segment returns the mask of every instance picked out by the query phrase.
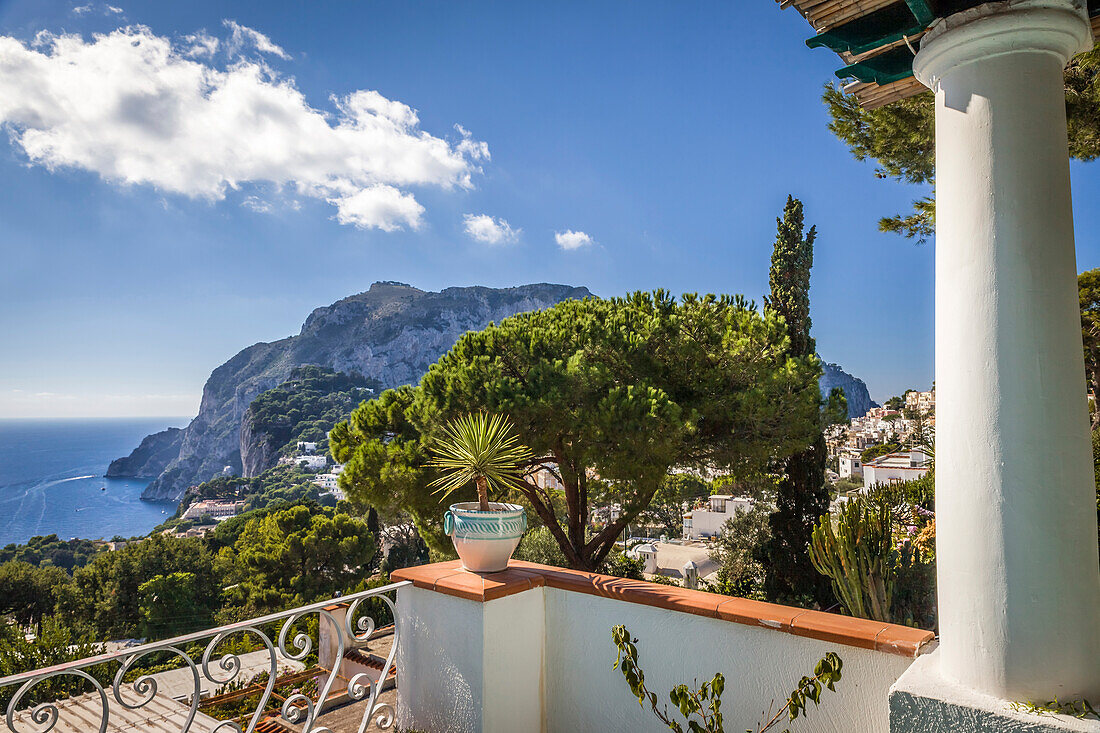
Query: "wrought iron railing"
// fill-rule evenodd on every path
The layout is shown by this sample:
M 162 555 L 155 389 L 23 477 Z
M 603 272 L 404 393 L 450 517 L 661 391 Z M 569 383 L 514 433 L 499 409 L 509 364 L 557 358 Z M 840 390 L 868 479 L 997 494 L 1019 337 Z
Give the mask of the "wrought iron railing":
M 277 714 L 285 721 L 301 726 L 302 733 L 334 733 L 316 722 L 340 677 L 340 665 L 346 651 L 371 641 L 378 628 L 372 615 L 359 612 L 363 602 L 378 598 L 394 618 L 392 645 L 381 670 L 356 674 L 346 680 L 346 692 L 350 702 L 365 702 L 358 731 L 366 731 L 372 723 L 380 729 L 392 728 L 396 711 L 378 698 L 393 671 L 400 631 L 394 601 L 395 589 L 410 584 L 404 581 L 241 622 L 0 678 L 0 692 L 18 685 L 6 708 L 4 721 L 11 733 L 48 733 L 63 721 L 64 702 L 54 699 L 30 706 L 22 701 L 34 698 L 33 689 L 50 679 L 68 677 L 91 689 L 93 700 L 98 698 L 99 716 L 98 732 L 105 733 L 111 723 L 112 709 L 108 695 L 118 704 L 117 710 L 141 711 L 159 696 L 156 675 L 144 674 L 127 681 L 139 661 L 156 653 L 178 657 L 181 668 L 190 670 L 194 688 L 180 712 L 180 733 L 188 733 L 195 725 L 202 697 L 203 678 L 219 687 L 251 680 L 238 680 L 242 667 L 238 651 L 217 656 L 217 648 L 236 635 L 249 635 L 268 655 L 267 681 L 255 710 L 242 728 L 243 717 L 204 727 L 212 733 L 253 733 L 269 707 L 277 683 L 279 658 L 303 662 L 314 648 L 312 636 L 301 631 L 301 621 L 316 613 L 318 620 L 318 643 L 320 647 L 320 625 L 327 622 L 337 641 L 333 667 L 319 684 L 316 699 L 297 690 L 285 698 Z M 102 682 L 104 665 L 120 664 L 111 682 Z M 336 603 L 347 606 L 344 618 L 340 621 L 327 609 Z M 187 654 L 208 639 L 200 658 Z M 92 731 L 86 718 L 76 729 Z M 279 631 L 274 643 L 271 637 L 275 627 Z

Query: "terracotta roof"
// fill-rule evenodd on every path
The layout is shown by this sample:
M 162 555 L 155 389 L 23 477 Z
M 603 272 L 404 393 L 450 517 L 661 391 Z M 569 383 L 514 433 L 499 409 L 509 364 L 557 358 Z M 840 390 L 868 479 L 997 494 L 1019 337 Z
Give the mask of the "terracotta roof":
M 290 729 L 282 725 L 275 717 L 265 719 L 259 722 L 254 730 L 257 733 L 290 733 Z
M 392 581 L 409 580 L 416 587 L 479 602 L 486 602 L 539 587 L 555 588 L 748 625 L 760 626 L 795 635 L 910 657 L 919 655 L 923 647 L 935 639 L 932 632 L 914 628 L 670 586 L 512 560 L 507 570 L 498 573 L 476 574 L 462 569 L 459 560 L 401 569 L 391 574 Z

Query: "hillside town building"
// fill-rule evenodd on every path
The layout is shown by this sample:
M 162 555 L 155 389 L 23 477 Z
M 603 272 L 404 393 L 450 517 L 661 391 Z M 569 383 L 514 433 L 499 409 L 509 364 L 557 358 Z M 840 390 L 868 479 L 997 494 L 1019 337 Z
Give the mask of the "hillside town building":
M 737 512 L 750 509 L 754 503 L 751 498 L 717 494 L 709 497 L 705 507 L 692 510 L 684 514 L 683 535 L 684 540 L 698 540 L 717 536 L 726 522 L 734 517 Z
M 927 413 L 935 410 L 935 390 L 933 389 L 927 392 L 911 391 L 906 394 L 906 409 L 918 411 L 922 413 Z
M 217 520 L 228 518 L 236 515 L 243 511 L 246 501 L 203 500 L 192 503 L 182 515 L 182 519 L 187 520 L 197 519 L 203 517 L 211 517 Z
M 927 474 L 932 468 L 932 456 L 925 448 L 916 448 L 912 450 L 889 453 L 862 464 L 862 472 L 865 490 L 880 485 L 889 485 L 918 479 Z
M 300 455 L 296 456 L 279 458 L 279 465 L 295 465 L 307 471 L 319 471 L 325 469 L 328 464 L 328 458 L 324 455 Z
M 861 459 L 861 455 L 859 451 L 849 449 L 845 452 L 840 454 L 838 458 L 838 473 L 839 477 L 849 479 L 863 477 L 863 469 Z

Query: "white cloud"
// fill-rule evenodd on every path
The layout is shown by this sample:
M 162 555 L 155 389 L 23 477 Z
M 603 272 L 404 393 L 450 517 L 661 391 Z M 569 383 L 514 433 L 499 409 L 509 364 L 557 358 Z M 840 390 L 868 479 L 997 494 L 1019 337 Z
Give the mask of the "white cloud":
M 254 195 L 247 195 L 242 202 L 242 206 L 255 212 L 264 214 L 272 212 L 274 207 L 271 202 Z
M 220 41 L 203 30 L 196 33 L 183 36 L 183 41 L 187 46 L 180 51 L 186 56 L 193 58 L 212 58 L 219 49 Z
M 102 15 L 122 15 L 124 12 L 122 8 L 107 4 L 99 5 L 95 3 L 90 3 L 73 7 L 71 13 L 81 16 L 94 12 L 98 9 Z
M 464 221 L 466 234 L 476 241 L 493 245 L 514 243 L 518 238 L 522 230 L 512 228 L 504 218 L 495 218 L 484 214 L 479 215 L 465 214 Z
M 417 202 L 413 196 L 388 185 L 376 185 L 342 198 L 329 199 L 329 202 L 337 206 L 337 220 L 343 224 L 352 224 L 361 228 L 378 228 L 388 232 L 407 226 L 413 229 L 419 228 L 424 207 Z
M 260 61 L 241 57 L 220 66 L 209 60 L 219 48 L 218 40 L 202 32 L 171 41 L 142 26 L 130 26 L 86 40 L 78 35 L 41 34 L 30 44 L 0 35 L 0 123 L 31 163 L 53 170 L 73 168 L 92 172 L 118 185 L 147 185 L 167 193 L 219 202 L 231 190 L 260 186 L 327 201 L 335 206 L 337 222 L 387 231 L 419 227 L 424 210 L 408 187 L 470 188 L 482 162 L 490 159 L 487 145 L 458 127 L 456 139 L 439 138 L 421 130 L 415 109 L 372 90 L 360 90 L 332 99 L 334 113 L 310 105 L 291 79 L 284 78 Z M 264 36 L 234 23 L 229 28 L 261 52 L 278 54 L 283 51 Z
M 224 20 L 223 24 L 232 32 L 228 44 L 231 54 L 236 53 L 246 47 L 252 47 L 259 52 L 274 55 L 284 60 L 291 59 L 290 55 L 282 48 L 276 44 L 266 35 L 249 27 L 243 26 L 232 20 Z
M 562 250 L 571 251 L 586 246 L 592 245 L 594 241 L 591 236 L 581 231 L 566 230 L 568 231 L 555 233 L 555 241 Z

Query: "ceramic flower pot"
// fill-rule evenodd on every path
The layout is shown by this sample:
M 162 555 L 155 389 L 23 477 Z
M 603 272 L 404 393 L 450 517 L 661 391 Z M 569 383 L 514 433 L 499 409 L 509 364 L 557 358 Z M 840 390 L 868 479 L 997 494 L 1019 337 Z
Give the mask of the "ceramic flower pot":
M 528 525 L 524 510 L 520 505 L 490 502 L 491 512 L 480 511 L 478 502 L 465 502 L 452 505 L 444 515 L 444 531 L 450 537 L 465 569 L 480 573 L 497 572 L 506 569 L 509 560 Z

